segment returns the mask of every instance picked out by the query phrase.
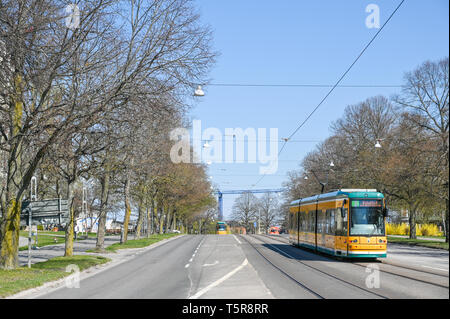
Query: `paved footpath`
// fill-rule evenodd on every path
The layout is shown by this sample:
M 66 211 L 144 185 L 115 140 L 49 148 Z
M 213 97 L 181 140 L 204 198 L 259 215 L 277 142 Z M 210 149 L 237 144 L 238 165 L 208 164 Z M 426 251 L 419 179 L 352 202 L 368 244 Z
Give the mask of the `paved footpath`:
M 45 246 L 35 250 L 31 250 L 31 263 L 43 262 L 51 258 L 62 256 L 64 255 L 65 245 L 64 243 L 60 244 L 52 245 Z M 96 238 L 90 238 L 78 241 L 74 241 L 74 254 L 81 254 L 86 252 L 87 250 L 94 249 L 96 245 Z M 28 250 L 19 251 L 19 264 L 22 266 L 26 266 L 28 262 Z M 105 247 L 109 246 L 120 241 L 120 236 L 105 236 Z M 19 243 L 20 246 L 28 246 L 28 239 L 21 236 Z
M 426 237 L 418 236 L 417 239 L 420 240 L 436 241 L 441 242 L 445 242 L 445 239 L 441 238 Z M 409 236 L 401 235 L 387 235 L 390 237 L 402 238 L 409 239 Z

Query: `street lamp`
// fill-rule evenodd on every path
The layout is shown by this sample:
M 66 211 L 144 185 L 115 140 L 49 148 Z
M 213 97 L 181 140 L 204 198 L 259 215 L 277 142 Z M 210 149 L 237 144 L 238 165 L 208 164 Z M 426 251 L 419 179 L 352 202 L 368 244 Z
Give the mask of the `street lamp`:
M 194 92 L 194 96 L 196 96 L 200 97 L 205 95 L 203 89 L 202 91 L 202 86 L 201 88 L 200 84 Z

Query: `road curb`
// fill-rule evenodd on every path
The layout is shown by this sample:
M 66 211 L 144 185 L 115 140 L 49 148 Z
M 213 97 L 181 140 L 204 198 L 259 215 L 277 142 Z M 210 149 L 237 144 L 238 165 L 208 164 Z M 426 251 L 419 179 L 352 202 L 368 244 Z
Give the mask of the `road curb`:
M 82 255 L 91 255 L 100 256 L 108 258 L 113 257 L 117 257 L 106 263 L 90 267 L 80 272 L 80 283 L 85 279 L 89 278 L 102 272 L 110 269 L 123 263 L 131 260 L 135 258 L 139 255 L 176 239 L 184 237 L 185 233 L 174 237 L 162 240 L 148 246 L 140 248 L 136 248 L 120 249 L 114 253 L 82 253 Z M 66 277 L 46 283 L 40 286 L 21 291 L 13 295 L 5 297 L 4 299 L 33 299 L 58 290 L 65 287 L 64 283 L 67 277 Z
M 440 276 L 449 277 L 449 273 L 443 270 L 441 271 L 430 268 L 424 269 L 425 268 L 416 267 L 399 263 L 389 261 L 385 260 L 380 260 L 383 264 L 399 267 L 415 271 L 427 273 Z

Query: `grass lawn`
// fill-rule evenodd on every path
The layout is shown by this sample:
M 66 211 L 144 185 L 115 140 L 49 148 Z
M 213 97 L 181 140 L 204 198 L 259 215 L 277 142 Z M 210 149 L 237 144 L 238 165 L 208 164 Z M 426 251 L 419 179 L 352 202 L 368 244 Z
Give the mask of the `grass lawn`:
M 55 236 L 50 236 L 56 234 L 57 232 L 51 233 L 53 232 L 38 232 L 38 242 L 37 246 L 42 247 L 50 245 L 60 244 L 65 242 L 65 237 Z M 27 231 L 20 231 L 20 236 L 23 237 L 27 237 L 28 239 L 28 235 L 29 235 Z M 20 252 L 21 251 L 29 249 L 28 248 L 28 244 L 25 246 L 19 247 Z M 35 237 L 34 235 L 32 238 L 32 245 L 34 245 Z M 79 235 L 78 239 L 76 240 L 82 240 Z M 90 235 L 89 233 L 89 237 L 91 237 Z M 61 233 L 64 234 L 64 232 Z
M 71 257 L 56 257 L 40 263 L 32 264 L 32 268 L 22 267 L 12 270 L 4 270 L 0 269 L 0 297 L 5 297 L 20 292 L 20 291 L 40 286 L 47 282 L 57 280 L 71 274 L 65 271 L 67 266 L 73 264 L 77 265 L 81 270 L 110 261 L 110 259 L 99 256 L 90 256 L 78 255 Z
M 168 234 L 155 234 L 150 236 L 150 238 L 144 238 L 132 240 L 128 240 L 127 242 L 123 244 L 117 243 L 111 245 L 106 248 L 107 251 L 113 252 L 119 249 L 140 248 L 148 246 L 164 239 L 167 239 L 178 235 L 180 234 L 175 233 L 172 233 Z
M 53 235 L 60 235 L 65 236 L 65 231 L 59 231 L 55 232 L 51 231 L 38 231 L 38 234 Z M 96 238 L 97 237 L 97 233 L 89 232 L 88 235 L 88 237 L 92 238 Z M 85 236 L 85 232 L 79 232 L 78 235 L 81 236 Z
M 437 248 L 449 250 L 449 244 L 444 242 L 427 240 L 419 239 L 415 239 L 403 238 L 388 236 L 388 242 L 393 243 L 412 245 L 433 248 Z

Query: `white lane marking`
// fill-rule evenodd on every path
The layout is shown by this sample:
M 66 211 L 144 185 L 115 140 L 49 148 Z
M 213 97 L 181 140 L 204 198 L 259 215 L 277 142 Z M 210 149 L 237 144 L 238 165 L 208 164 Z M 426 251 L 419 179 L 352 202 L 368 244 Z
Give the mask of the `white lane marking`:
M 237 237 L 233 234 L 233 236 L 240 245 L 241 243 Z
M 445 269 L 432 267 L 423 265 L 421 266 L 427 268 L 438 270 L 439 270 L 447 272 L 449 272 L 449 270 Z
M 203 267 L 213 266 L 219 263 L 220 262 L 216 260 L 214 263 L 210 264 L 204 264 Z
M 198 250 L 205 239 L 206 238 L 203 238 L 195 250 L 190 260 L 188 261 L 191 262 L 192 262 L 196 255 L 197 251 Z M 187 268 L 189 267 L 189 264 L 188 264 L 184 267 Z
M 232 271 L 216 281 L 212 283 L 206 287 L 202 289 L 192 296 L 188 298 L 191 299 L 196 299 L 198 298 L 207 292 L 214 287 L 218 285 L 235 274 L 237 272 L 247 265 L 248 264 L 248 260 L 246 258 L 243 263 Z

